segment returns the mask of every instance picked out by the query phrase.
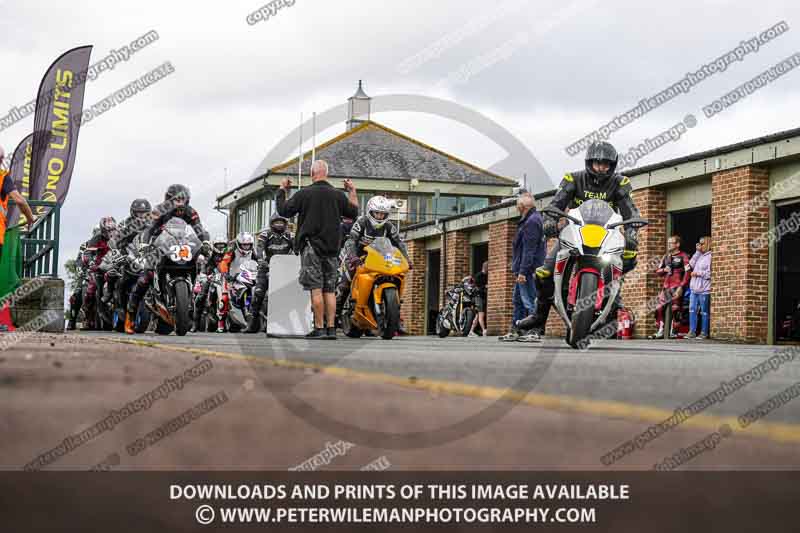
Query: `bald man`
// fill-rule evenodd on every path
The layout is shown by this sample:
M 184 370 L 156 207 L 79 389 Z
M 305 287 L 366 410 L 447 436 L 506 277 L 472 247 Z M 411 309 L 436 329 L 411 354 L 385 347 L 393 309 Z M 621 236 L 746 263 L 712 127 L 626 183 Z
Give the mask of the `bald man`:
M 514 341 L 537 342 L 541 340 L 535 331 L 521 337 L 517 325 L 518 321 L 533 313 L 535 309 L 537 296 L 534 278 L 536 269 L 543 264 L 546 248 L 544 237 L 542 216 L 536 211 L 533 196 L 527 192 L 520 195 L 517 201 L 517 208 L 520 214 L 517 231 L 513 244 L 511 271 L 515 280 L 512 299 L 514 309 L 510 332 L 498 339 L 502 341 Z
M 34 216 L 25 198 L 17 191 L 16 186 L 11 177 L 5 170 L 0 170 L 0 180 L 1 184 L 0 195 L 0 258 L 2 258 L 2 252 L 6 230 L 7 222 L 9 199 L 13 200 L 27 219 L 27 225 L 29 231 L 34 221 Z M 0 165 L 1 167 L 5 157 L 5 150 L 0 145 Z
M 298 228 L 294 246 L 301 258 L 300 284 L 311 293 L 311 300 L 314 317 L 314 329 L 307 338 L 336 340 L 335 316 L 336 308 L 335 291 L 339 267 L 338 258 L 340 239 L 340 226 L 342 217 L 355 219 L 358 215 L 358 200 L 356 189 L 351 180 L 344 179 L 344 187 L 348 194 L 344 195 L 327 181 L 329 165 L 323 160 L 317 160 L 311 167 L 312 185 L 299 190 L 290 199 L 287 194 L 292 182 L 287 178 L 282 180 L 276 199 L 277 212 L 286 219 L 298 215 Z

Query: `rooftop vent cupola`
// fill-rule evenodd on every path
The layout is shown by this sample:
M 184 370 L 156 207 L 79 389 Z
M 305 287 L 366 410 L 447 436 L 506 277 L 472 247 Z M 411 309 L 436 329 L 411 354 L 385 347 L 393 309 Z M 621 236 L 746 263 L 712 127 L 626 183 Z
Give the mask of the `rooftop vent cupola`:
M 348 99 L 348 108 L 347 131 L 350 131 L 364 122 L 370 120 L 371 98 L 364 93 L 362 86 L 362 80 L 359 80 L 358 88 L 355 94 Z

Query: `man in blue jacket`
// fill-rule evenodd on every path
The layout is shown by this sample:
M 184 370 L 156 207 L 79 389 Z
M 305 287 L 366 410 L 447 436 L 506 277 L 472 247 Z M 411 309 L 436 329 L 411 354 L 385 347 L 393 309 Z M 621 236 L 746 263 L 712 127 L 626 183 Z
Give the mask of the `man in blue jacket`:
M 513 243 L 512 262 L 511 270 L 515 280 L 513 292 L 513 301 L 514 309 L 511 328 L 510 332 L 498 339 L 502 341 L 540 342 L 539 334 L 534 332 L 521 336 L 516 324 L 520 320 L 534 312 L 536 305 L 535 269 L 543 264 L 545 253 L 545 241 L 543 237 L 543 220 L 541 215 L 536 211 L 533 196 L 529 193 L 524 193 L 517 199 L 517 208 L 520 213 L 517 232 Z

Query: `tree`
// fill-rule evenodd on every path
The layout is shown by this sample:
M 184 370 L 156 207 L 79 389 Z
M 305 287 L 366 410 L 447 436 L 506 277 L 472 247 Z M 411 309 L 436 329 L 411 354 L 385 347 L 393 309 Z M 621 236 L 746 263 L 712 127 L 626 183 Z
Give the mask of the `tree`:
M 64 267 L 67 272 L 68 276 L 68 281 L 71 292 L 76 289 L 77 275 L 78 266 L 75 259 L 69 259 L 64 263 Z

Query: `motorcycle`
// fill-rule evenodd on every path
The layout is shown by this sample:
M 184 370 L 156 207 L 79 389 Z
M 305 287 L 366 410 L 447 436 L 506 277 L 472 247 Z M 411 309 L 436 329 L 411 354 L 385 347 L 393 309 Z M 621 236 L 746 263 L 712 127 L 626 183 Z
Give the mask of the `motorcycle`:
M 248 321 L 250 317 L 250 303 L 253 298 L 253 294 L 255 286 L 258 267 L 258 263 L 253 260 L 247 260 L 239 266 L 239 270 L 233 281 L 228 284 L 228 296 L 229 308 L 226 318 L 226 324 L 228 331 L 237 332 L 247 327 Z
M 218 330 L 219 321 L 225 322 L 229 305 L 227 287 L 227 283 L 225 279 L 225 275 L 216 270 L 213 275 L 209 279 L 210 285 L 205 303 L 206 310 L 205 315 L 206 317 L 207 331 L 213 332 Z
M 124 324 L 130 292 L 147 260 L 142 254 L 146 247 L 137 236 L 128 246 L 125 252 L 120 254 L 115 260 L 113 269 L 109 272 L 109 276 L 116 276 L 116 281 L 112 298 L 112 321 L 113 329 L 118 332 L 124 332 Z M 145 333 L 151 321 L 151 313 L 142 299 L 134 317 L 134 329 L 136 333 Z
M 83 299 L 89 281 L 85 267 L 83 268 L 79 268 L 73 283 L 74 290 L 69 299 L 70 311 L 67 329 L 70 330 L 75 330 L 80 317 Z
M 128 260 L 127 256 L 116 249 L 111 249 L 104 257 L 99 267 L 99 273 L 105 273 L 102 276 L 105 281 L 98 292 L 99 296 L 97 307 L 103 325 L 108 324 L 110 328 L 118 332 L 124 332 L 124 324 L 125 310 L 123 306 L 121 313 L 118 304 L 119 297 L 118 293 L 125 271 Z M 114 289 L 112 293 L 110 286 L 114 280 Z
M 439 312 L 436 323 L 436 333 L 441 338 L 447 337 L 451 330 L 457 330 L 463 336 L 467 336 L 476 315 L 474 299 L 478 296 L 478 288 L 472 276 L 465 276 L 459 285 L 451 287 L 446 294 L 446 304 Z
M 624 220 L 604 200 L 592 199 L 581 204 L 567 213 L 553 206 L 544 207 L 543 213 L 567 219 L 568 223 L 561 231 L 559 237 L 561 245 L 556 257 L 554 277 L 554 302 L 556 309 L 566 326 L 566 342 L 576 350 L 589 344 L 593 333 L 600 335 L 599 331 L 609 319 L 613 323 L 616 319 L 616 302 L 622 282 L 622 257 L 625 245 L 624 235 L 616 228 L 625 227 L 641 228 L 649 223 L 640 217 Z M 617 330 L 613 325 L 613 331 L 602 337 L 611 337 Z
M 348 337 L 359 338 L 365 331 L 376 330 L 383 339 L 390 340 L 399 332 L 400 310 L 400 300 L 402 296 L 405 282 L 405 276 L 409 269 L 408 261 L 387 237 L 378 237 L 369 245 L 365 247 L 366 255 L 362 260 L 362 264 L 358 266 L 352 280 L 349 297 L 345 301 L 342 308 L 341 319 L 342 330 Z
M 86 318 L 83 308 L 83 299 L 89 283 L 90 267 L 92 260 L 92 253 L 82 248 L 78 258 L 78 264 L 76 270 L 76 274 L 71 286 L 73 291 L 69 299 L 70 308 L 67 329 L 72 330 L 76 329 L 78 321 L 85 322 Z M 84 315 L 82 320 L 81 315 Z
M 193 288 L 194 308 L 201 310 L 200 317 L 197 324 L 197 332 L 203 332 L 207 330 L 208 311 L 206 307 L 207 295 L 206 298 L 201 298 L 203 285 L 210 282 L 210 277 L 201 271 L 196 277 L 195 284 Z
M 176 217 L 168 221 L 150 249 L 145 252 L 148 258 L 148 267 L 154 267 L 155 274 L 152 285 L 144 301 L 156 318 L 156 333 L 164 335 L 170 333 L 174 330 L 177 335 L 183 336 L 190 330 L 192 323 L 192 309 L 191 289 L 196 269 L 195 263 L 202 245 L 194 230 L 183 220 Z

